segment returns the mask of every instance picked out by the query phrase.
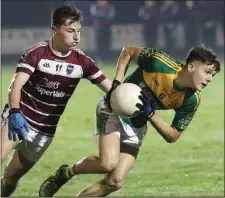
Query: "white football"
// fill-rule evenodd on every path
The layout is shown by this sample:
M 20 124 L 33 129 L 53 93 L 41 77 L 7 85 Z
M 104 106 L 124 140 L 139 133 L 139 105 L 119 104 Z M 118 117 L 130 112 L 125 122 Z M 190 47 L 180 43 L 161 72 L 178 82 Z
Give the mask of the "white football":
M 137 102 L 138 103 L 142 104 L 141 100 L 137 97 L 140 95 L 141 95 L 141 88 L 138 86 L 132 83 L 123 83 L 117 87 L 116 88 L 112 93 L 110 98 L 110 102 L 112 110 L 119 115 L 123 117 L 133 117 L 138 109 L 136 106 Z

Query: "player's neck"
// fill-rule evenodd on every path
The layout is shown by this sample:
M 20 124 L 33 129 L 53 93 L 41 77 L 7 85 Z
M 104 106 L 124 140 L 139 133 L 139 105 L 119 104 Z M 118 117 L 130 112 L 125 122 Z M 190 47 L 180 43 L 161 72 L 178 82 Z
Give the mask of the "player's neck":
M 52 40 L 52 49 L 57 52 L 62 54 L 63 56 L 67 54 L 69 53 L 67 52 L 71 51 L 69 49 L 64 47 L 65 46 L 62 46 L 58 40 L 53 37 Z
M 190 88 L 190 84 L 189 79 L 190 79 L 185 72 L 186 71 L 181 70 L 183 71 L 180 71 L 177 77 L 178 78 L 176 78 L 174 83 L 175 83 L 177 89 L 181 90 L 185 90 Z

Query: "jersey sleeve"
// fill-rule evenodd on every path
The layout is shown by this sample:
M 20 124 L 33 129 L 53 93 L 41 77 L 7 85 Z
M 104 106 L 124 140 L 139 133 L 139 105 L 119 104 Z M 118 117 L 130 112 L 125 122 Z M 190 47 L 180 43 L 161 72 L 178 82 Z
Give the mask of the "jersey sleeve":
M 91 58 L 86 58 L 85 63 L 87 69 L 86 70 L 85 74 L 85 78 L 91 81 L 92 84 L 98 84 L 102 82 L 102 81 L 106 79 L 105 75 L 102 72 L 96 64 Z
M 143 50 L 139 53 L 138 60 L 138 64 L 141 69 L 147 72 L 149 72 L 153 69 L 150 65 L 152 62 L 152 57 L 155 52 L 155 49 L 151 48 L 143 48 Z
M 173 74 L 180 68 L 182 64 L 180 62 L 169 55 L 167 54 L 163 51 L 159 49 L 151 48 L 143 48 L 143 50 L 139 53 L 138 60 L 138 64 L 141 69 L 145 72 L 150 73 L 158 72 L 163 73 Z
M 200 93 L 196 92 L 194 92 L 196 93 L 190 96 L 187 96 L 187 97 L 184 102 L 181 106 L 180 108 L 175 110 L 176 111 L 175 116 L 173 120 L 172 125 L 174 127 L 179 131 L 181 132 L 183 131 L 188 127 L 192 120 L 197 110 L 201 100 L 200 99 Z
M 35 52 L 36 51 L 28 50 L 26 52 L 22 54 L 17 64 L 16 72 L 24 72 L 28 74 L 29 75 L 30 75 L 34 72 L 37 65 L 36 60 L 37 60 L 37 56 Z

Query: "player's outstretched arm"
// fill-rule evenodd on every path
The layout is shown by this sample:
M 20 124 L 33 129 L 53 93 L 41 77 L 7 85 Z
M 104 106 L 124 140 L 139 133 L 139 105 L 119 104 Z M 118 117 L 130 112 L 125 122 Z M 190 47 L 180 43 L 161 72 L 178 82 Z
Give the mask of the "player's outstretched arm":
M 147 96 L 144 91 L 141 91 L 141 95 L 139 97 L 142 102 L 142 104 L 138 103 L 135 105 L 138 107 L 139 111 L 138 113 L 143 114 L 146 116 L 152 125 L 157 131 L 168 143 L 172 143 L 176 141 L 180 136 L 182 133 L 178 131 L 177 130 L 176 128 L 167 124 L 157 115 L 156 115 L 154 110 L 151 106 L 150 101 L 149 101 Z
M 121 53 L 118 59 L 117 64 L 116 75 L 112 83 L 111 89 L 108 92 L 106 98 L 106 102 L 110 110 L 111 108 L 110 101 L 110 97 L 114 89 L 123 82 L 126 72 L 129 66 L 130 61 L 133 60 L 137 65 L 138 60 L 138 56 L 140 52 L 141 52 L 143 48 L 132 46 L 127 46 L 123 48 Z
M 107 78 L 106 79 L 101 82 L 102 83 L 97 84 L 97 85 L 100 89 L 106 93 L 109 91 L 112 85 L 112 81 Z
M 116 75 L 115 80 L 118 80 L 119 82 L 123 82 L 124 78 L 124 77 L 129 66 L 130 61 L 133 60 L 137 65 L 138 63 L 138 57 L 139 53 L 144 49 L 141 47 L 131 46 L 127 46 L 123 48 L 118 59 L 117 64 Z
M 182 132 L 177 131 L 177 129 L 176 128 L 165 123 L 158 115 L 154 114 L 150 119 L 149 117 L 149 120 L 152 125 L 157 131 L 168 143 L 172 143 L 177 141 L 180 136 L 181 136 Z

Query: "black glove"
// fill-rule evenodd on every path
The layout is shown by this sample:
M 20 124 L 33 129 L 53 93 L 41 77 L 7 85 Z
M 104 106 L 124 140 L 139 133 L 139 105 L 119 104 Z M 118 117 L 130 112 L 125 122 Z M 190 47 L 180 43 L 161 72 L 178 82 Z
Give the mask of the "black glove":
M 150 118 L 155 114 L 154 110 L 151 106 L 150 102 L 148 98 L 147 93 L 142 90 L 141 93 L 141 95 L 139 95 L 139 99 L 141 100 L 143 104 L 137 103 L 136 106 L 139 110 L 137 113 L 140 114 L 142 114 L 149 118 Z
M 106 103 L 109 109 L 112 110 L 110 102 L 110 98 L 112 93 L 115 88 L 121 84 L 121 82 L 117 80 L 113 80 L 112 87 L 111 88 L 108 92 L 106 96 Z

